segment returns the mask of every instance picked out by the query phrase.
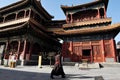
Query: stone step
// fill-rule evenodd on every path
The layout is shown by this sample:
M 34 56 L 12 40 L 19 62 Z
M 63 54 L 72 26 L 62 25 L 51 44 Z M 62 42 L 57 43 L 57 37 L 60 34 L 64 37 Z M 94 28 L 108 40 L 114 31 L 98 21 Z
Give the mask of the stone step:
M 99 63 L 82 63 L 77 66 L 81 69 L 84 68 L 89 68 L 90 70 L 90 68 L 94 69 L 92 68 L 96 69 L 101 67 L 100 66 Z
M 31 60 L 38 60 L 39 56 L 40 55 L 32 55 L 31 58 Z
M 66 66 L 75 66 L 76 62 L 63 62 L 63 65 Z
M 104 80 L 102 76 L 97 76 L 96 75 L 95 80 Z
M 99 64 L 103 67 L 120 67 L 120 63 L 114 62 L 109 63 L 111 62 L 103 62 L 105 63 L 101 63 Z
M 38 65 L 38 60 L 30 60 L 26 62 L 26 65 Z
M 30 60 L 26 62 L 26 65 L 38 65 L 38 60 Z M 50 65 L 50 62 L 48 61 L 42 61 L 42 65 Z M 52 65 L 53 65 L 53 64 L 52 63 Z

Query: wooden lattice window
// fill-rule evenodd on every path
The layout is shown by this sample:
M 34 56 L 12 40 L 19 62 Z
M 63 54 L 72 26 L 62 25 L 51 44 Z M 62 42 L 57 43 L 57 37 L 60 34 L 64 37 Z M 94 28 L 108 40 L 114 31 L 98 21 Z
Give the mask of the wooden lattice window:
M 96 54 L 100 54 L 101 53 L 100 46 L 99 45 L 95 45 L 94 47 L 93 45 L 93 53 Z
M 110 44 L 106 44 L 105 47 L 105 52 L 106 56 L 111 53 L 111 48 Z

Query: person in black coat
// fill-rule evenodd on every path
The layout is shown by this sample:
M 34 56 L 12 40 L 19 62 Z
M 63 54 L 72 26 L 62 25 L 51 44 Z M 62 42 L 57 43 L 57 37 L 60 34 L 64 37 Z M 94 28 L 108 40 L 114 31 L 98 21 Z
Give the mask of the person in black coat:
M 53 79 L 55 78 L 53 77 L 54 75 L 57 76 L 61 75 L 62 78 L 65 78 L 65 74 L 63 70 L 63 67 L 61 61 L 61 54 L 57 54 L 55 57 L 55 62 L 54 67 L 51 72 L 51 76 L 49 76 Z

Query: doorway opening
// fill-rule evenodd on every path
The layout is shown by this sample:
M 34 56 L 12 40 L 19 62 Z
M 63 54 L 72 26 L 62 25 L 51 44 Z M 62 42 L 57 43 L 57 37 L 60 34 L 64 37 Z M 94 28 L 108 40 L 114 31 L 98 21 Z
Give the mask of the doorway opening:
M 91 56 L 90 52 L 91 54 L 91 50 L 89 49 L 87 50 L 83 50 L 82 53 L 83 56 Z
M 89 49 L 84 49 L 86 50 L 82 50 L 82 60 L 86 60 L 87 62 L 91 62 L 91 50 Z

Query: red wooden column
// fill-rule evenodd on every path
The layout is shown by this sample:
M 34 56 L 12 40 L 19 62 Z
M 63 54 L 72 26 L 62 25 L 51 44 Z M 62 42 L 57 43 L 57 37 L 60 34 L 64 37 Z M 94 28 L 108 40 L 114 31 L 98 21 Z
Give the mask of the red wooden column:
M 29 18 L 31 16 L 31 12 L 32 12 L 30 8 L 29 10 Z
M 71 24 L 73 21 L 73 14 L 71 14 Z
M 63 42 L 62 47 L 62 56 L 65 57 L 66 57 L 66 47 L 65 42 Z
M 26 46 L 27 41 L 25 40 L 24 39 L 24 43 L 23 54 L 23 58 L 25 58 L 25 54 Z
M 108 17 L 106 15 L 106 10 L 104 6 L 104 18 Z
M 26 17 L 26 11 L 25 9 L 24 18 Z
M 94 59 L 93 54 L 94 56 L 92 48 L 92 43 L 90 41 L 91 52 L 90 50 L 91 60 L 90 62 L 92 62 L 90 63 L 94 62 L 93 59 L 93 57 Z
M 70 51 L 69 56 L 72 61 L 73 57 L 73 43 L 74 42 L 70 41 L 68 47 L 69 53 Z
M 18 55 L 17 58 L 18 60 L 19 56 L 20 52 L 19 54 L 20 46 L 20 41 L 18 41 L 18 45 L 17 54 Z
M 25 60 L 24 61 L 25 57 L 26 44 L 26 40 L 24 40 L 24 44 L 22 54 L 20 56 L 21 64 L 23 67 Z
M 111 45 L 112 49 L 111 47 L 112 51 L 111 49 L 112 53 L 113 58 L 114 56 L 114 60 L 116 63 L 117 59 L 116 55 L 116 51 L 115 47 L 116 49 L 115 44 L 115 40 L 113 39 L 111 39 Z
M 66 21 L 68 24 L 68 14 L 66 14 Z
M 3 20 L 3 24 L 5 22 L 5 18 L 7 17 L 4 16 Z
M 17 20 L 18 13 L 16 13 L 15 20 Z
M 24 40 L 24 43 L 23 50 L 20 56 L 20 60 L 24 60 L 25 56 L 25 52 L 26 46 L 26 40 Z
M 100 12 L 98 8 L 98 13 L 97 18 L 100 18 Z
M 101 52 L 102 56 L 102 61 L 105 62 L 105 51 L 104 40 L 101 40 L 101 50 L 102 54 Z
M 69 46 L 69 51 L 72 52 L 73 50 L 73 42 L 71 40 Z
M 32 51 L 33 45 L 33 41 L 31 41 L 30 43 L 29 54 L 28 59 L 29 61 L 31 54 L 32 56 Z
M 7 52 L 7 48 L 8 48 L 9 41 L 6 42 L 5 52 Z

